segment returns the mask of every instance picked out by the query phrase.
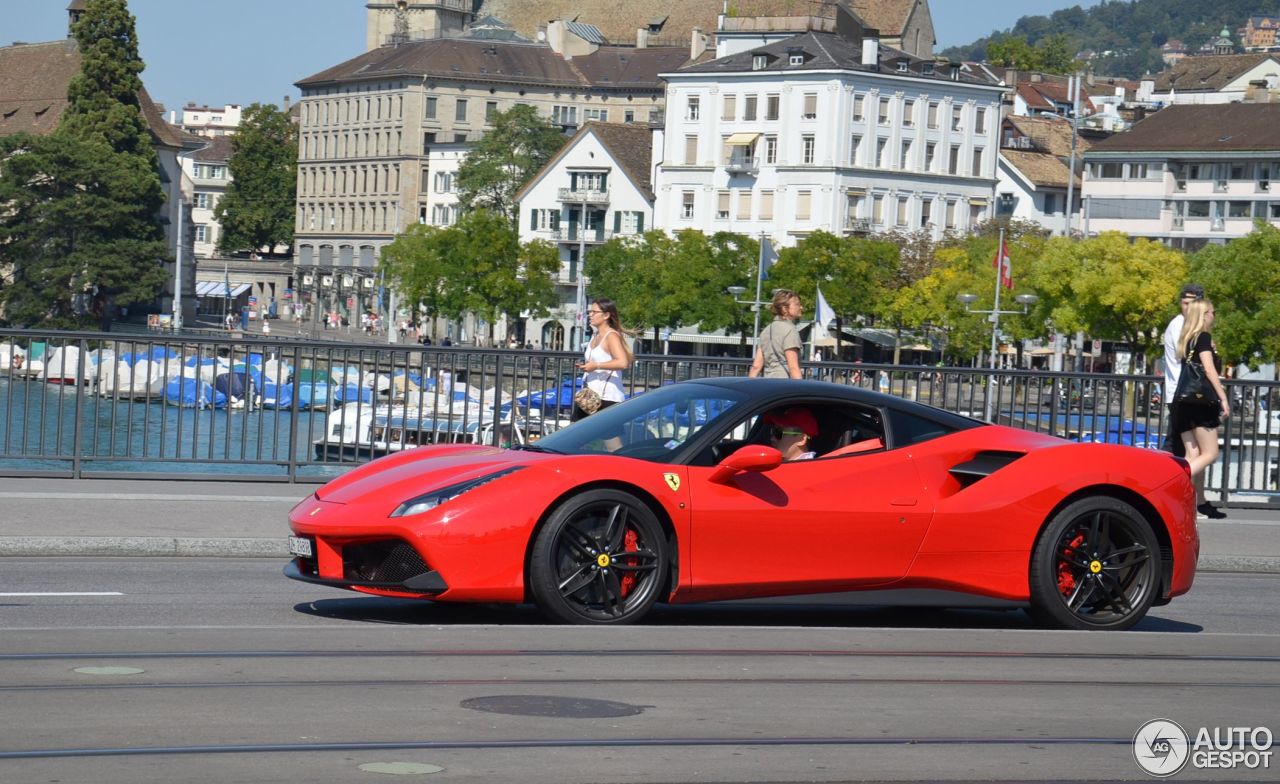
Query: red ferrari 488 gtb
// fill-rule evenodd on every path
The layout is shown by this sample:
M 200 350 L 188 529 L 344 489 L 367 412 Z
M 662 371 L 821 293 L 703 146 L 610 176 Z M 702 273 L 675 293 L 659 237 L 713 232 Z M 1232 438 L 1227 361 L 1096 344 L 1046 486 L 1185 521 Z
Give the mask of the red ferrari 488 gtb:
M 1068 442 L 1051 436 L 984 423 L 893 397 L 824 382 L 724 378 L 682 382 L 646 392 L 530 444 L 508 449 L 464 444 L 425 446 L 378 459 L 328 483 L 291 510 L 289 578 L 383 596 L 423 598 L 441 602 L 535 603 L 549 618 L 566 623 L 626 623 L 640 620 L 657 602 L 678 603 L 897 588 L 942 589 L 1026 602 L 1034 619 L 1053 626 L 1076 629 L 1125 629 L 1191 587 L 1200 550 L 1187 463 L 1168 454 L 1119 445 Z

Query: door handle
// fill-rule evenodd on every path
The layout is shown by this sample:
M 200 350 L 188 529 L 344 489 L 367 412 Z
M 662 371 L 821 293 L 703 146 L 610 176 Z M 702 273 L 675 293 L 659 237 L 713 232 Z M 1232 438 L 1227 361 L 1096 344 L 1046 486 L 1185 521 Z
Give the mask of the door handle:
M 912 496 L 900 496 L 892 499 L 889 503 L 893 506 L 915 506 L 918 502 L 916 497 Z

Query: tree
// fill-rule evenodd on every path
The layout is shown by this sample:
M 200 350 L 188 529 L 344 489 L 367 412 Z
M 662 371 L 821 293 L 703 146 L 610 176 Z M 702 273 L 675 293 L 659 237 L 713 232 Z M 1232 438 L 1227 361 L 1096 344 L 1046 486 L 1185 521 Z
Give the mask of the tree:
M 821 285 L 824 297 L 836 313 L 842 316 L 871 315 L 889 287 L 889 282 L 898 264 L 898 251 L 894 244 L 881 238 L 840 237 L 820 230 L 804 238 L 796 246 L 781 250 L 777 264 L 771 272 L 770 284 L 795 290 L 805 302 L 815 305 L 816 291 Z
M 1252 233 L 1223 245 L 1207 245 L 1190 259 L 1190 279 L 1205 285 L 1208 298 L 1215 303 L 1214 339 L 1225 362 L 1253 365 L 1280 360 L 1280 229 L 1259 220 Z
M 470 151 L 458 169 L 456 180 L 461 205 L 465 210 L 486 209 L 504 217 L 513 224 L 516 216 L 515 194 L 566 142 L 559 130 L 537 114 L 532 106 L 518 105 L 505 112 L 497 112 L 492 119 L 492 127 Z
M 400 293 L 406 303 L 425 312 L 432 327 L 431 337 L 435 339 L 434 328 L 436 316 L 444 315 L 446 289 L 450 275 L 451 237 L 445 229 L 416 223 L 382 249 L 379 265 L 391 287 Z
M 248 249 L 271 253 L 276 246 L 292 247 L 294 232 L 297 168 L 297 130 L 287 113 L 273 106 L 255 103 L 249 106 L 243 116 L 241 125 L 231 142 L 233 153 L 228 164 L 231 180 L 225 195 L 215 208 L 215 215 L 222 228 L 219 249 L 225 253 Z
M 110 304 L 127 305 L 152 301 L 166 276 L 159 262 L 165 254 L 164 242 L 153 238 L 156 231 L 151 213 L 145 206 L 154 195 L 151 182 L 99 139 L 81 139 L 62 132 L 43 137 L 20 135 L 0 140 L 0 202 L 7 206 L 0 214 L 0 268 L 10 269 L 10 279 L 0 292 L 5 322 L 33 328 L 73 328 L 89 326 L 106 320 Z
M 162 263 L 168 259 L 158 215 L 165 201 L 157 158 L 140 108 L 141 72 L 134 21 L 123 0 L 89 0 L 73 31 L 81 57 L 81 70 L 68 87 L 69 105 L 57 129 L 49 138 L 17 137 L 4 141 L 0 174 L 0 202 L 7 206 L 0 220 L 0 256 L 12 269 L 12 282 L 4 291 L 5 319 L 29 326 L 87 326 L 95 322 L 108 326 L 114 306 L 153 301 L 165 279 Z

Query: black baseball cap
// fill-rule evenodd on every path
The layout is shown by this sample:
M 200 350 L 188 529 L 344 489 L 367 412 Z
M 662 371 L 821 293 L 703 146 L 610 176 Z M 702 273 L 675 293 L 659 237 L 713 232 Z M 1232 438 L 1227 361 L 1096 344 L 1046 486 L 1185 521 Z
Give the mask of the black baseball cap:
M 1188 296 L 1192 296 L 1196 299 L 1201 299 L 1204 297 L 1205 293 L 1204 287 L 1198 284 L 1188 284 L 1182 287 L 1179 299 L 1183 299 Z

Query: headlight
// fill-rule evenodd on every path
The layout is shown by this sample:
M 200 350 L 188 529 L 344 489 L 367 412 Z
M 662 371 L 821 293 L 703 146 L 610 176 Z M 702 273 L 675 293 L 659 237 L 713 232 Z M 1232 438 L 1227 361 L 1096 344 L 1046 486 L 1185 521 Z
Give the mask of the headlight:
M 489 474 L 432 491 L 428 493 L 409 499 L 401 504 L 391 513 L 390 517 L 401 517 L 419 514 L 430 510 L 471 490 L 519 470 L 525 466 L 512 466 Z

